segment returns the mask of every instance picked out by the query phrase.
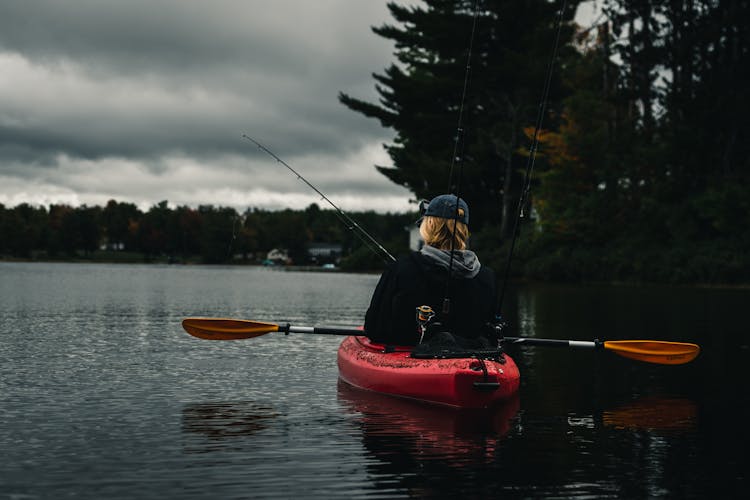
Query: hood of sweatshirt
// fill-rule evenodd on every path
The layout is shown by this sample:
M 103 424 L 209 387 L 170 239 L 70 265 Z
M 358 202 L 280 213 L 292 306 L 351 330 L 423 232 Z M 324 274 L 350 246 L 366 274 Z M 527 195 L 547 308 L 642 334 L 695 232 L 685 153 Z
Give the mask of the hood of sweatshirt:
M 469 278 L 473 278 L 479 273 L 481 266 L 478 258 L 474 252 L 470 250 L 457 250 L 453 251 L 453 261 L 451 264 L 451 252 L 439 249 L 425 244 L 420 251 L 420 254 L 424 256 L 432 263 L 446 270 L 451 269 L 453 277 Z

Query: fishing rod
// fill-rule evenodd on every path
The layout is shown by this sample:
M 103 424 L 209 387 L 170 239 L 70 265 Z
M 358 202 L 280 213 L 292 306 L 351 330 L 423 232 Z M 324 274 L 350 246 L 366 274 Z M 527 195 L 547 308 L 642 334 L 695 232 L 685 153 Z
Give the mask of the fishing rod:
M 531 177 L 535 162 L 538 145 L 538 139 L 546 110 L 551 83 L 554 65 L 557 55 L 561 33 L 563 16 L 568 0 L 561 0 L 561 4 L 556 21 L 556 33 L 551 56 L 549 60 L 541 99 L 539 105 L 532 142 L 529 149 L 523 185 L 519 199 L 508 257 L 505 268 L 501 292 L 498 299 L 497 314 L 500 317 L 510 271 L 512 259 L 517 238 L 520 220 L 523 216 L 524 208 L 528 201 L 531 188 Z
M 463 157 L 463 153 L 465 145 L 463 122 L 463 115 L 466 97 L 468 92 L 469 79 L 471 68 L 471 61 L 478 16 L 478 7 L 479 1 L 475 0 L 471 32 L 468 49 L 466 66 L 464 77 L 463 86 L 459 110 L 456 138 L 455 137 L 454 148 L 449 171 L 449 193 L 452 183 L 454 164 L 459 164 L 458 179 L 456 186 L 456 202 L 451 239 L 450 256 L 445 290 L 442 307 L 443 314 L 450 314 L 450 285 L 453 268 L 456 236 L 460 211 L 460 192 L 464 166 Z
M 478 16 L 478 0 L 475 0 L 472 26 L 468 49 L 467 59 L 465 71 L 457 125 L 457 133 L 454 143 L 453 156 L 452 154 L 449 175 L 449 182 L 448 191 L 451 191 L 453 176 L 454 164 L 460 163 L 459 176 L 456 191 L 459 192 L 463 166 L 463 148 L 465 144 L 464 140 L 463 116 L 465 100 L 468 93 L 469 80 L 471 68 L 471 61 L 474 41 Z
M 372 251 L 377 254 L 381 251 L 381 256 L 386 257 L 392 261 L 396 261 L 395 257 L 391 254 L 363 228 L 353 219 L 335 204 L 331 200 L 288 164 L 267 148 L 262 144 L 246 134 L 242 134 L 242 137 L 252 142 L 261 150 L 283 165 L 320 196 L 324 200 L 335 209 L 337 215 L 344 225 L 350 230 Z

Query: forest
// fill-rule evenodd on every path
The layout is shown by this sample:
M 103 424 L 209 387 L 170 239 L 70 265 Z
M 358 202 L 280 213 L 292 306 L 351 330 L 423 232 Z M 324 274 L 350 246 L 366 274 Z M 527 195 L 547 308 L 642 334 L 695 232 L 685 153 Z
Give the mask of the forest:
M 601 0 L 601 12 L 584 27 L 572 21 L 580 2 L 537 0 L 425 0 L 415 5 L 387 4 L 394 22 L 373 27 L 374 34 L 394 42 L 394 62 L 385 69 L 372 68 L 378 100 L 373 103 L 343 92 L 338 95 L 341 104 L 392 131 L 395 138 L 386 147 L 392 163 L 375 167 L 392 182 L 408 188 L 417 200 L 450 191 L 466 199 L 471 207 L 471 247 L 497 271 L 506 265 L 517 216 L 521 214 L 511 274 L 526 279 L 554 281 L 725 284 L 750 282 L 750 94 L 750 0 Z M 207 263 L 251 260 L 271 248 L 286 247 L 297 262 L 304 260 L 303 249 L 312 242 L 338 242 L 351 269 L 382 268 L 382 260 L 339 221 L 335 212 L 311 206 L 307 210 L 272 212 L 252 208 L 239 215 L 234 209 L 210 206 L 169 208 L 165 201 L 142 213 L 134 204 L 112 201 L 105 207 L 0 207 L 0 254 L 20 258 L 88 255 L 115 241 L 118 251 L 134 251 L 149 259 L 198 260 Z M 406 250 L 405 230 L 416 214 L 352 214 L 393 254 Z M 531 172 L 528 192 L 523 177 Z
M 0 257 L 27 260 L 54 260 L 226 264 L 263 264 L 271 250 L 282 250 L 290 257 L 286 263 L 298 265 L 336 264 L 343 269 L 364 271 L 383 270 L 383 253 L 374 251 L 373 244 L 343 223 L 340 214 L 333 210 L 323 210 L 315 203 L 303 210 L 270 211 L 254 208 L 239 214 L 234 208 L 207 206 L 193 208 L 186 206 L 170 207 L 167 201 L 160 202 L 143 212 L 135 204 L 110 200 L 105 207 L 56 205 L 41 207 L 24 204 L 11 208 L 0 205 Z M 418 219 L 416 214 L 377 214 L 372 212 L 346 214 L 391 252 L 404 253 L 408 247 L 408 229 Z M 309 253 L 310 245 L 328 243 L 341 247 L 341 254 L 334 259 L 314 260 Z
M 750 5 L 747 0 L 601 0 L 601 14 L 584 27 L 572 22 L 579 2 L 536 0 L 426 0 L 416 7 L 388 4 L 395 23 L 372 28 L 375 34 L 395 42 L 395 63 L 374 76 L 380 99 L 375 104 L 344 93 L 339 96 L 345 106 L 394 130 L 396 139 L 387 148 L 393 164 L 377 167 L 391 181 L 409 188 L 420 199 L 444 192 L 446 185 L 466 199 L 472 209 L 472 245 L 496 266 L 505 261 L 517 213 L 524 213 L 513 265 L 514 273 L 528 278 L 560 281 L 607 281 L 678 283 L 750 283 L 750 128 L 747 123 L 750 107 Z M 520 204 L 538 110 L 544 109 L 528 198 Z M 541 105 L 549 61 L 553 67 L 545 108 Z M 468 73 L 469 86 L 463 106 L 461 89 Z M 460 132 L 455 124 L 461 110 L 465 119 Z M 555 59 L 551 59 L 555 40 L 559 41 Z

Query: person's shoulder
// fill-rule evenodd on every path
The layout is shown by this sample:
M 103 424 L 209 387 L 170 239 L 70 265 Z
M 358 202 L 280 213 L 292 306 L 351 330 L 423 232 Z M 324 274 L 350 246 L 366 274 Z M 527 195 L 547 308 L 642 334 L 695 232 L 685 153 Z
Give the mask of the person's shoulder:
M 412 265 L 417 262 L 420 257 L 420 253 L 417 251 L 409 251 L 411 252 L 399 254 L 395 260 L 394 264 L 399 265 Z
M 390 274 L 399 273 L 406 269 L 413 268 L 415 264 L 414 257 L 415 252 L 408 253 L 402 254 L 397 255 L 395 259 L 387 263 L 385 268 L 382 274 Z
M 494 277 L 495 272 L 494 272 L 493 268 L 490 267 L 486 265 L 482 264 L 480 268 L 480 273 L 483 273 L 489 275 L 493 275 Z
M 490 281 L 494 283 L 495 279 L 495 274 L 494 270 L 490 267 L 485 265 L 481 265 L 479 272 L 476 277 L 477 278 L 483 281 Z
M 424 267 L 424 258 L 419 251 L 412 251 L 408 253 L 399 255 L 397 259 L 393 264 L 395 270 L 400 274 L 411 274 L 416 272 Z

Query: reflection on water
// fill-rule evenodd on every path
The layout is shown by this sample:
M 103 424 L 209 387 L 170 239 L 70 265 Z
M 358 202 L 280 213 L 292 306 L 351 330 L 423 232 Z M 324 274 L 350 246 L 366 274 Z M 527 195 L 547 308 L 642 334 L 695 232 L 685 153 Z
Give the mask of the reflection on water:
M 688 431 L 696 429 L 698 408 L 694 402 L 683 398 L 663 397 L 664 398 L 649 396 L 603 412 L 602 418 L 603 424 L 618 429 L 648 430 L 665 431 Z
M 747 311 L 750 291 L 646 287 L 576 287 L 532 285 L 508 291 L 505 315 L 513 334 L 577 340 L 645 338 L 697 342 L 704 349 L 694 362 L 679 366 L 657 366 L 625 359 L 610 353 L 568 349 L 508 348 L 521 372 L 520 398 L 489 411 L 463 412 L 365 392 L 337 383 L 336 350 L 341 338 L 322 335 L 270 335 L 239 342 L 209 342 L 186 335 L 179 323 L 186 316 L 236 317 L 312 326 L 360 324 L 378 276 L 273 272 L 255 268 L 0 263 L 0 498 L 403 498 L 426 497 L 473 498 L 742 498 L 747 493 L 750 404 Z
M 245 439 L 267 428 L 271 420 L 279 417 L 279 413 L 269 406 L 260 404 L 250 401 L 242 402 L 224 402 L 193 404 L 186 405 L 182 410 L 182 429 L 184 434 L 203 439 L 185 439 L 185 453 L 205 453 L 215 451 L 224 451 L 232 449 L 241 449 L 240 443 Z
M 359 416 L 358 421 L 365 442 L 378 441 L 378 448 L 367 447 L 377 456 L 386 456 L 402 453 L 409 453 L 421 459 L 439 458 L 450 461 L 460 467 L 466 457 L 470 456 L 474 459 L 493 459 L 497 448 L 497 440 L 508 432 L 519 409 L 519 400 L 518 396 L 489 409 L 462 410 L 389 396 L 355 388 L 339 379 L 338 388 L 338 397 L 348 411 L 354 412 Z
M 520 403 L 517 397 L 492 408 L 471 410 L 450 408 L 359 390 L 339 380 L 338 397 L 345 411 L 354 414 L 361 441 L 367 455 L 367 468 L 378 489 L 390 488 L 412 498 L 455 497 L 470 498 L 483 496 L 489 485 L 477 484 L 467 485 L 467 479 L 484 470 L 489 470 L 508 459 L 502 445 L 503 438 L 513 427 Z

